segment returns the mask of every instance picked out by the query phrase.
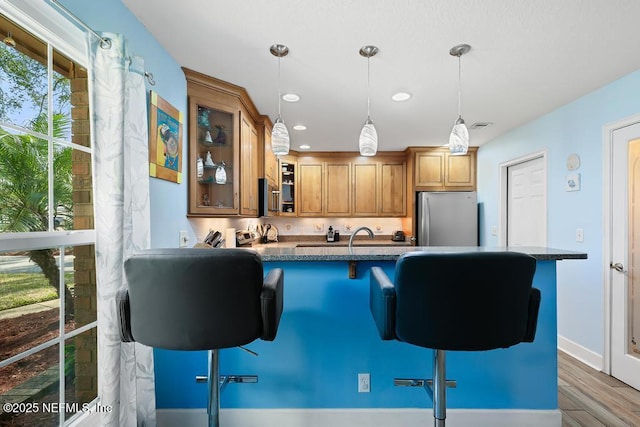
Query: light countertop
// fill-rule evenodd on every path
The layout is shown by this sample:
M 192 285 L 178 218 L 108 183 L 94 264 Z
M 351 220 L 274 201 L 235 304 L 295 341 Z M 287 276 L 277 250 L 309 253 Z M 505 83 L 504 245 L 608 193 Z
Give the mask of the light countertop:
M 587 259 L 587 253 L 544 247 L 526 247 L 522 246 L 516 247 L 426 247 L 414 246 L 400 245 L 385 244 L 381 246 L 372 241 L 369 245 L 357 245 L 350 249 L 346 246 L 332 244 L 320 245 L 312 247 L 300 246 L 295 242 L 258 244 L 248 248 L 256 250 L 265 262 L 276 261 L 379 261 L 386 260 L 395 261 L 401 255 L 407 252 L 419 251 L 424 252 L 486 252 L 505 251 L 526 253 L 540 260 Z

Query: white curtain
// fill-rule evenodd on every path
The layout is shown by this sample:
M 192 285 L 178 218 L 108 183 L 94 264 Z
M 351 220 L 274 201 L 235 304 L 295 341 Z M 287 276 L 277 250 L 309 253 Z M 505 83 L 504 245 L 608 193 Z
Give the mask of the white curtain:
M 98 373 L 100 405 L 113 405 L 113 411 L 103 413 L 102 426 L 155 426 L 155 391 L 152 349 L 136 343 L 121 343 L 115 305 L 115 296 L 118 290 L 127 286 L 124 275 L 123 262 L 130 254 L 150 246 L 149 178 L 146 97 L 143 59 L 129 55 L 124 37 L 120 35 L 105 33 L 104 37 L 111 41 L 110 47 L 93 38 L 90 43 L 91 66 L 90 70 L 92 94 L 93 164 L 96 243 L 96 261 L 98 312 Z

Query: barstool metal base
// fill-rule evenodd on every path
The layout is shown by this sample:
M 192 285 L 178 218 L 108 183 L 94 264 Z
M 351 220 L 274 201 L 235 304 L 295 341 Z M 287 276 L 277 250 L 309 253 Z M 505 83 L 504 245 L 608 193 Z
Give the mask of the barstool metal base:
M 433 403 L 434 427 L 445 427 L 446 413 L 446 388 L 455 388 L 458 383 L 454 380 L 446 380 L 446 367 L 445 360 L 446 356 L 444 350 L 434 350 L 433 379 L 394 378 L 394 386 L 417 387 L 424 387 Z
M 227 384 L 232 383 L 258 383 L 258 375 L 229 375 L 221 376 L 219 373 L 219 355 L 218 350 L 208 350 L 208 376 L 196 376 L 196 383 L 208 383 L 208 403 L 207 410 L 209 427 L 219 427 L 220 399 L 220 394 Z

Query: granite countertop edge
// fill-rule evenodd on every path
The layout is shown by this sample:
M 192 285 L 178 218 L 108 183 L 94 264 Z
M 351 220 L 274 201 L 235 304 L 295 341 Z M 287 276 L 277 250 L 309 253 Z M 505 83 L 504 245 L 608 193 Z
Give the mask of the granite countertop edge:
M 264 262 L 281 262 L 304 261 L 312 262 L 353 261 L 394 261 L 404 253 L 417 251 L 424 252 L 486 252 L 505 251 L 526 253 L 541 261 L 548 261 L 588 259 L 587 253 L 544 247 L 434 247 L 400 246 L 367 247 L 357 246 L 350 250 L 346 247 L 306 247 L 257 245 L 252 248 L 260 254 Z

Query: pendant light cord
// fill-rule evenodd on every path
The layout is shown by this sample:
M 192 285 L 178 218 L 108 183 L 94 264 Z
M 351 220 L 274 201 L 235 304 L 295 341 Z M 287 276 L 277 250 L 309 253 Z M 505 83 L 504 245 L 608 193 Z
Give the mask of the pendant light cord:
M 280 77 L 281 71 L 281 58 L 279 55 L 278 60 L 278 115 L 279 119 L 281 115 L 281 75 Z
M 461 116 L 461 55 L 457 55 L 459 60 L 458 67 L 459 80 L 458 95 L 458 107 L 459 119 Z
M 370 117 L 370 56 L 368 56 L 367 59 L 367 110 L 368 120 Z

